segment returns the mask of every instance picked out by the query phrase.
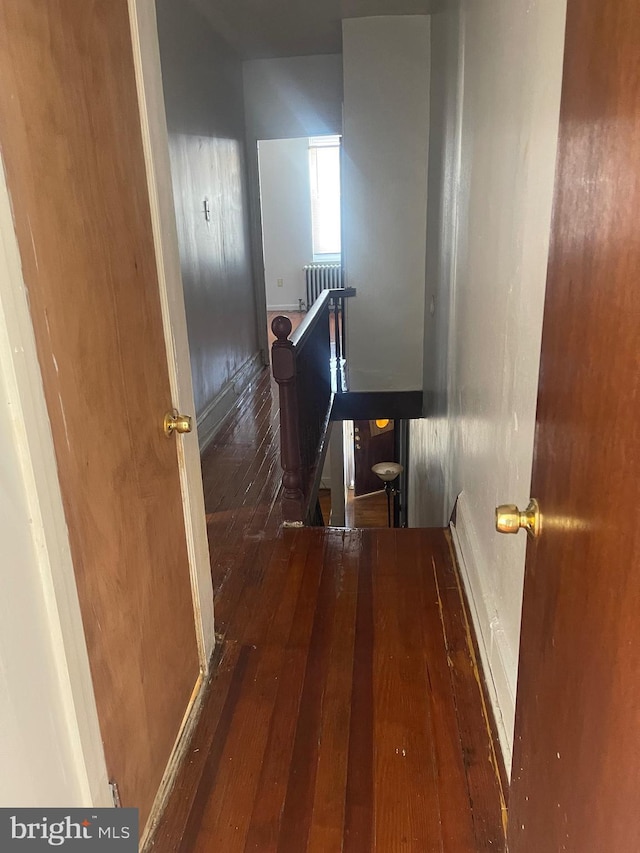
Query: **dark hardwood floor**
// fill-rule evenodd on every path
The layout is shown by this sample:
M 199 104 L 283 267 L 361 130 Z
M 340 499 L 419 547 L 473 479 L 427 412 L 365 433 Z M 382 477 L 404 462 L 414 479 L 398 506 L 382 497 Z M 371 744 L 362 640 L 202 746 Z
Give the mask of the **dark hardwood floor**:
M 214 591 L 216 631 L 225 635 L 231 617 L 235 614 L 244 585 L 261 576 L 266 567 L 262 563 L 274 548 L 276 536 L 282 522 L 278 496 L 281 484 L 277 390 L 266 368 L 240 399 L 235 410 L 204 453 L 202 462 L 206 512 Z M 259 548 L 260 542 L 266 542 L 265 547 Z
M 505 811 L 494 749 L 479 685 L 479 672 L 446 530 L 281 529 L 277 498 L 279 486 L 277 407 L 271 400 L 269 375 L 264 372 L 202 458 L 216 604 L 216 626 L 220 635 L 219 658 L 189 752 L 151 847 L 160 853 L 272 851 L 276 853 L 359 853 L 503 851 Z

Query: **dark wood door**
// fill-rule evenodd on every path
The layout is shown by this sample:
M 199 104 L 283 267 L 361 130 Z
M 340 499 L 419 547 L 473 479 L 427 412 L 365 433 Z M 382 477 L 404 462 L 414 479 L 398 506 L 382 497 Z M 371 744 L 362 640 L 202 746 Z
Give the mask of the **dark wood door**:
M 383 482 L 371 471 L 371 467 L 378 462 L 395 461 L 394 423 L 391 419 L 383 428 L 375 426 L 376 422 L 368 420 L 356 420 L 354 424 L 354 449 L 355 467 L 354 490 L 356 496 L 368 494 L 379 491 L 383 488 Z
M 640 16 L 636 0 L 569 0 L 558 159 L 544 326 L 532 494 L 539 499 L 543 513 L 543 535 L 528 547 L 526 567 L 509 827 L 511 853 L 629 853 L 640 850 L 640 541 L 636 516 L 640 492 Z
M 117 782 L 123 805 L 139 807 L 143 827 L 199 674 L 199 666 L 175 438 L 167 441 L 162 432 L 163 413 L 172 407 L 126 0 L 50 0 L 0 0 L 0 139 L 29 299 L 50 419 L 109 776 Z

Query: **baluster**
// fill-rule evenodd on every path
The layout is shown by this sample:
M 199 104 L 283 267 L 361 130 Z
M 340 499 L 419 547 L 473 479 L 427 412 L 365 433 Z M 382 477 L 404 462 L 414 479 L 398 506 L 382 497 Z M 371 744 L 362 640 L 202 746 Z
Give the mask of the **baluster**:
M 341 296 L 336 296 L 333 301 L 334 315 L 333 313 L 334 327 L 335 355 L 335 387 L 337 394 L 345 390 L 342 386 L 342 346 L 340 330 L 340 317 L 343 300 Z
M 304 498 L 302 487 L 302 467 L 299 430 L 298 426 L 299 420 L 295 354 L 292 342 L 288 338 L 292 330 L 291 322 L 288 317 L 278 316 L 272 322 L 271 327 L 276 339 L 272 346 L 272 369 L 274 378 L 279 387 L 281 434 L 281 463 L 283 470 L 282 484 L 284 488 L 283 515 L 284 523 L 303 524 Z

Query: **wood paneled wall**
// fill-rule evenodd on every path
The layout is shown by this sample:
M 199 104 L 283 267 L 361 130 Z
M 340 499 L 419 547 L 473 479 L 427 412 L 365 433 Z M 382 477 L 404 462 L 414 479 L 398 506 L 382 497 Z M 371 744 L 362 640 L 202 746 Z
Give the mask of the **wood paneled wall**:
M 207 21 L 190 5 L 158 0 L 157 15 L 177 222 L 197 415 L 201 416 L 224 391 L 235 375 L 259 350 L 249 235 L 247 180 L 244 146 L 244 113 L 241 62 L 211 28 Z M 210 211 L 205 215 L 205 198 Z

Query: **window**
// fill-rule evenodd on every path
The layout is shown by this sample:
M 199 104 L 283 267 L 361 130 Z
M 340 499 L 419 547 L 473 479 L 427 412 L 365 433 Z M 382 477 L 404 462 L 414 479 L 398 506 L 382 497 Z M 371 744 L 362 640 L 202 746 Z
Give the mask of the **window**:
M 335 259 L 339 261 L 341 250 L 340 194 L 340 136 L 327 136 L 325 137 L 313 137 L 309 139 L 309 163 L 311 198 L 312 236 L 314 260 L 319 261 Z

